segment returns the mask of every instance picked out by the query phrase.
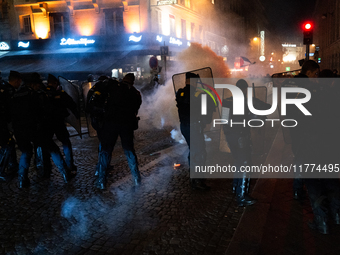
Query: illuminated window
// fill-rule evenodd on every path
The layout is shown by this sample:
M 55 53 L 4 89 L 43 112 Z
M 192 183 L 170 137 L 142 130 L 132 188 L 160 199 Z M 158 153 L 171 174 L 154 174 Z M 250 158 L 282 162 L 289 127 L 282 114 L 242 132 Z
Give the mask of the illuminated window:
M 190 3 L 192 2 L 189 0 L 185 0 L 185 7 L 190 8 L 191 7 Z
M 174 36 L 176 35 L 175 24 L 175 16 L 170 14 L 169 13 L 170 27 L 170 35 Z
M 186 39 L 186 21 L 182 19 L 181 20 L 181 38 Z
M 30 15 L 25 15 L 27 16 L 23 16 L 23 32 L 26 33 L 32 33 L 31 22 L 31 20 Z
M 58 38 L 68 36 L 70 33 L 69 17 L 68 13 L 50 13 L 50 24 L 51 36 L 54 37 Z
M 195 36 L 195 24 L 193 23 L 191 23 L 191 40 L 194 40 Z

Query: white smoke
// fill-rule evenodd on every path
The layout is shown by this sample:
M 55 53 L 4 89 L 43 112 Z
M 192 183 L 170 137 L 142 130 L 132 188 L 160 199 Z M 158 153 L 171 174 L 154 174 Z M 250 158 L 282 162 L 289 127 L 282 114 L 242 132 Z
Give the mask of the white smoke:
M 171 135 L 174 140 L 183 143 L 185 142 L 180 131 L 179 124 L 178 110 L 176 106 L 175 93 L 174 85 L 171 77 L 176 74 L 208 67 L 212 68 L 213 77 L 220 78 L 225 78 L 229 77 L 229 69 L 223 60 L 223 58 L 215 53 L 207 46 L 203 46 L 197 43 L 192 43 L 191 46 L 177 55 L 176 66 L 171 67 L 171 69 L 167 71 L 167 79 L 164 85 L 161 85 L 156 88 L 152 95 L 148 95 L 147 100 L 143 101 L 140 111 L 142 118 L 148 119 L 147 125 L 141 125 L 141 128 L 150 128 L 150 125 L 159 129 L 168 126 L 172 128 Z M 182 86 L 176 85 L 176 90 L 181 87 L 185 87 L 184 80 Z

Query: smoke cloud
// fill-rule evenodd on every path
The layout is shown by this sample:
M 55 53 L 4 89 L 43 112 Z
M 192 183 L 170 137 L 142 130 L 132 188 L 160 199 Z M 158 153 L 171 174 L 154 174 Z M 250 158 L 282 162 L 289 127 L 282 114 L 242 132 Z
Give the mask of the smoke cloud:
M 184 138 L 180 135 L 178 111 L 176 106 L 175 91 L 176 90 L 185 86 L 184 73 L 190 71 L 210 67 L 214 77 L 223 78 L 227 78 L 229 70 L 222 57 L 218 55 L 207 46 L 203 46 L 197 43 L 192 43 L 191 46 L 177 55 L 176 66 L 172 66 L 167 72 L 168 79 L 166 80 L 164 85 L 158 86 L 153 93 L 146 98 L 143 102 L 140 112 L 142 114 L 142 118 L 148 118 L 149 120 L 146 125 L 142 125 L 141 128 L 150 128 L 150 125 L 159 129 L 163 128 L 167 126 L 174 128 L 171 134 L 173 139 L 182 143 Z M 183 84 L 176 84 L 176 89 L 174 89 L 174 85 L 172 79 L 172 75 L 182 73 L 183 73 Z

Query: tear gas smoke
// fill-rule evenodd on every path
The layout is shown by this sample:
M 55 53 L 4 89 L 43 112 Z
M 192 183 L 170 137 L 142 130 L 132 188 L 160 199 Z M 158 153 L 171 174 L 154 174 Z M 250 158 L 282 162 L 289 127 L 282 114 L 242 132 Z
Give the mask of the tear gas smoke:
M 168 78 L 163 86 L 158 86 L 154 93 L 145 100 L 142 105 L 140 111 L 142 118 L 149 119 L 152 126 L 160 129 L 165 126 L 169 126 L 175 128 L 172 132 L 172 138 L 180 142 L 183 139 L 179 131 L 179 122 L 178 111 L 176 106 L 174 85 L 171 78 L 174 74 L 183 73 L 183 78 L 185 72 L 202 68 L 209 67 L 212 69 L 213 77 L 223 78 L 227 78 L 229 69 L 221 56 L 219 56 L 208 47 L 197 43 L 192 43 L 191 46 L 177 55 L 176 66 L 172 66 L 167 72 L 167 76 Z M 141 128 L 149 128 L 148 124 L 147 127 L 141 125 Z M 183 80 L 183 87 L 185 86 L 184 79 Z

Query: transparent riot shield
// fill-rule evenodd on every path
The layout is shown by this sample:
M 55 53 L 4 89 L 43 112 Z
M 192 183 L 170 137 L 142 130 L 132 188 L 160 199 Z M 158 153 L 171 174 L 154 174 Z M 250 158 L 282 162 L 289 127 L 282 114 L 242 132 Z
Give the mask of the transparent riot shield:
M 284 118 L 281 114 L 281 88 L 286 87 L 296 87 L 295 80 L 291 79 L 301 71 L 302 70 L 295 70 L 290 72 L 276 73 L 272 75 L 273 84 L 273 88 L 274 87 L 278 88 L 278 102 L 279 116 L 281 122 Z M 290 133 L 290 131 L 289 127 L 287 127 L 281 126 L 285 143 L 287 144 L 291 144 L 292 143 Z
M 81 107 L 80 106 L 80 102 L 79 97 L 80 93 L 79 92 L 79 86 L 63 77 L 59 76 L 58 77 L 61 87 L 68 95 L 72 96 L 71 97 L 77 105 L 78 112 L 80 112 Z M 78 135 L 82 138 L 81 125 L 81 120 L 76 118 L 76 117 L 68 108 L 69 116 L 64 120 L 68 123 L 77 131 Z
M 82 90 L 82 93 L 84 105 L 84 109 L 86 109 L 87 99 L 87 95 L 90 89 L 94 86 L 96 82 L 84 82 L 81 86 Z M 90 115 L 85 112 L 86 121 L 88 130 L 88 133 L 90 137 L 96 137 L 97 135 L 97 134 L 96 130 L 92 127 L 91 122 Z
M 175 74 L 172 77 L 175 95 L 180 88 L 186 87 L 185 86 L 186 73 L 189 72 L 194 73 L 199 75 L 200 79 L 198 83 L 194 85 L 196 86 L 205 89 L 211 92 L 211 94 L 216 102 L 219 102 L 220 100 L 218 93 L 214 93 L 211 91 L 216 91 L 214 87 L 214 82 L 213 75 L 212 71 L 210 67 L 195 70 L 191 70 L 186 72 Z M 213 114 L 212 119 L 219 119 L 220 117 L 220 113 L 221 107 L 220 103 L 216 103 L 217 107 L 214 113 Z M 205 133 L 212 131 L 215 131 L 220 129 L 220 127 L 213 127 L 213 123 L 211 123 L 205 127 L 204 131 Z M 206 133 L 206 135 L 206 139 L 210 139 L 209 138 Z

